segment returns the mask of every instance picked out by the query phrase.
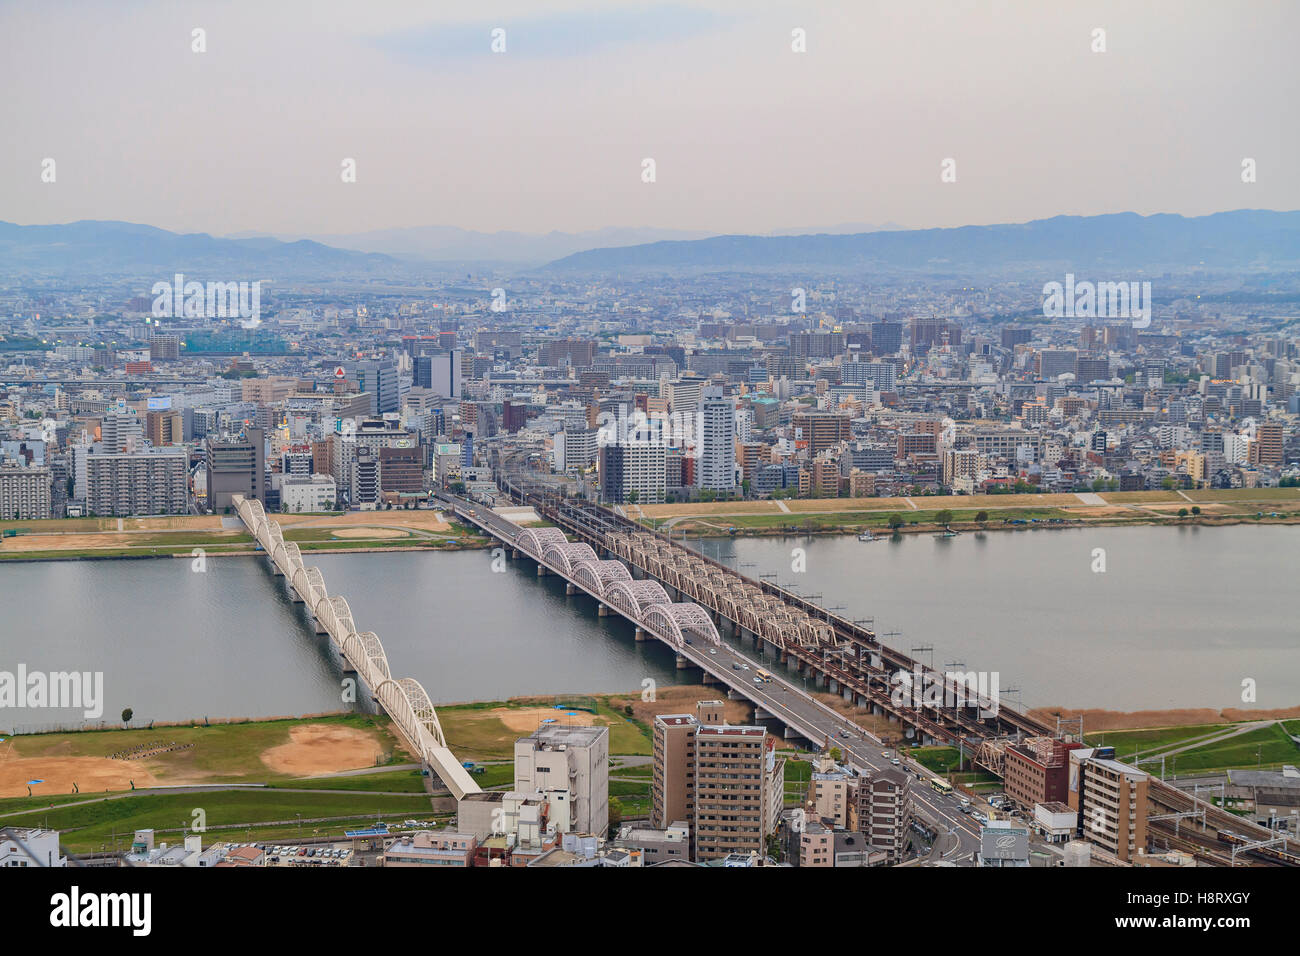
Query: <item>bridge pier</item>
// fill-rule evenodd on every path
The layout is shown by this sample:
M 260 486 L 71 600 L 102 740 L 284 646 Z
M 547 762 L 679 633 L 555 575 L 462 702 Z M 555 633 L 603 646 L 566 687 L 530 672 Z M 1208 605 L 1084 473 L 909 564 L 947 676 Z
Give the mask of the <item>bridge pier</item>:
M 539 562 L 537 565 L 537 570 L 536 572 L 538 577 L 546 576 L 550 571 L 544 565 Z
M 639 626 L 635 626 L 634 639 L 637 643 L 644 642 L 648 639 L 645 630 Z
M 598 605 L 597 611 L 598 617 L 606 617 L 611 615 L 611 611 L 608 606 L 603 603 Z M 638 627 L 638 633 L 641 631 Z
M 294 586 L 291 583 L 288 590 L 292 603 L 299 604 L 305 604 L 305 601 Z
M 566 587 L 566 595 L 571 596 L 577 593 L 577 587 L 572 583 L 566 581 L 565 589 Z
M 329 633 L 327 629 L 318 618 L 313 618 L 313 624 L 316 635 L 324 635 Z
M 676 654 L 676 669 L 680 671 L 689 669 L 695 666 L 689 659 L 680 654 Z

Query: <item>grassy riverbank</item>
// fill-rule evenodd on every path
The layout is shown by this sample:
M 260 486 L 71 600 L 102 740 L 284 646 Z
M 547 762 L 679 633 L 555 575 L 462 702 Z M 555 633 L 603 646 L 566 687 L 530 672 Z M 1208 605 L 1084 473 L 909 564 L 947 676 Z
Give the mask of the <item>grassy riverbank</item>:
M 1248 523 L 1300 524 L 1300 488 L 1211 490 L 954 496 L 927 495 L 902 498 L 844 498 L 707 502 L 625 507 L 629 517 L 655 529 L 702 536 L 731 534 L 739 536 L 897 531 L 903 533 L 933 532 L 946 525 L 958 530 L 1021 530 L 1124 525 L 1224 525 Z

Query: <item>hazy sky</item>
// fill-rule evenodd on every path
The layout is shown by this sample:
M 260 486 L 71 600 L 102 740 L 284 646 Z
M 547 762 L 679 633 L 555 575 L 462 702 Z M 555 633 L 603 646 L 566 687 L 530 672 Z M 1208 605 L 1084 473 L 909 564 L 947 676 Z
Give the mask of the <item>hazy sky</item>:
M 1300 209 L 1300 72 L 1295 53 L 1300 3 L 1266 0 L 1087 3 L 1062 0 L 1007 2 L 683 0 L 670 4 L 528 0 L 512 2 L 266 0 L 205 2 L 0 2 L 0 74 L 4 147 L 0 152 L 0 219 L 26 223 L 119 218 L 183 231 L 324 234 L 421 225 L 538 232 L 634 225 L 740 233 L 854 222 L 944 226 L 1123 211 L 1199 214 L 1234 208 Z M 1258 182 L 1241 183 L 1242 158 L 1256 159 Z M 340 163 L 355 157 L 358 182 L 343 184 Z M 941 162 L 955 158 L 957 182 L 940 182 Z M 191 52 L 193 28 L 206 29 L 206 53 Z M 41 183 L 41 162 L 56 160 L 57 182 Z M 506 53 L 491 52 L 491 30 L 505 29 Z M 806 30 L 807 53 L 791 51 L 793 29 Z M 655 159 L 657 182 L 640 179 L 645 157 Z M 1106 53 L 1092 53 L 1094 28 L 1105 29 Z

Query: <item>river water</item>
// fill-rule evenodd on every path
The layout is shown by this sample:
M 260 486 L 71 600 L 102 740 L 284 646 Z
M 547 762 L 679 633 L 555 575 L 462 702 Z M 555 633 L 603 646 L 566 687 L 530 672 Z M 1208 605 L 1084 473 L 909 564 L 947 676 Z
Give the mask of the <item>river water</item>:
M 1135 710 L 1192 707 L 1279 707 L 1300 704 L 1300 619 L 1296 581 L 1300 528 L 1239 526 L 1223 528 L 1113 528 L 965 534 L 951 540 L 912 534 L 866 544 L 848 536 L 692 540 L 688 543 L 756 575 L 768 574 L 852 618 L 871 619 L 884 640 L 924 660 L 997 672 L 1003 697 L 1014 703 Z M 0 565 L 0 670 L 103 672 L 103 720 L 116 721 L 125 706 L 141 721 L 299 714 L 343 709 L 338 660 L 260 557 L 213 557 L 200 574 L 185 560 L 72 561 Z M 529 561 L 510 562 L 497 574 L 488 552 L 401 552 L 309 556 L 322 569 L 329 592 L 347 597 L 359 628 L 379 633 L 395 676 L 418 678 L 436 703 L 547 694 L 639 691 L 645 678 L 666 684 L 676 679 L 672 653 L 655 641 L 637 645 L 622 618 L 597 618 L 590 598 L 568 597 L 555 577 L 537 578 Z M 82 725 L 82 711 L 26 708 L 0 713 L 0 730 Z M 1242 681 L 1255 681 L 1256 701 L 1242 702 Z

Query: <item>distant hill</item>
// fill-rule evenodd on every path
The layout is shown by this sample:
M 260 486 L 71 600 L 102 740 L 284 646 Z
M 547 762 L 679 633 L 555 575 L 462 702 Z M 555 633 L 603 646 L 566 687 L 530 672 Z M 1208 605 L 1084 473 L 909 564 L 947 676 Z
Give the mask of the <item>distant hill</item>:
M 338 249 L 311 241 L 284 242 L 271 238 L 226 239 L 204 234 L 180 234 L 145 225 L 124 222 L 86 220 L 65 224 L 24 226 L 0 221 L 0 271 L 9 274 L 133 274 L 163 278 L 176 272 L 215 277 L 300 277 L 333 276 L 345 271 L 356 274 L 384 274 L 404 270 L 403 264 L 391 256 Z
M 604 229 L 573 233 L 554 231 L 542 234 L 507 231 L 487 233 L 446 226 L 419 226 L 348 234 L 318 235 L 311 238 L 331 246 L 362 251 L 382 253 L 402 259 L 438 263 L 493 263 L 505 265 L 539 265 L 576 252 L 596 248 L 607 248 L 669 240 L 691 240 L 716 234 L 708 232 L 632 227 Z M 265 235 L 257 233 L 243 233 L 231 237 L 240 238 Z
M 610 272 L 636 270 L 770 271 L 790 268 L 940 272 L 1038 267 L 1079 270 L 1105 268 L 1126 276 L 1137 270 L 1231 269 L 1292 267 L 1300 263 L 1300 211 L 1239 210 L 1192 218 L 1167 214 L 1144 216 L 1127 213 L 1088 217 L 1061 216 L 1025 223 L 938 229 L 881 231 L 847 235 L 824 234 L 793 236 L 721 236 L 691 241 L 665 241 L 627 247 L 595 249 L 566 256 L 545 267 L 555 271 Z

